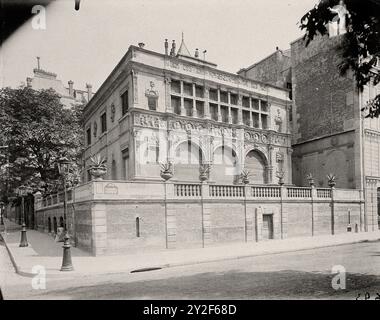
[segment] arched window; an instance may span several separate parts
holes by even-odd
[[[215,149],[213,156],[213,166],[211,172],[211,180],[219,184],[231,184],[235,183],[240,172],[241,174],[236,153],[231,147],[223,144],[223,145]]]
[[[250,179],[252,184],[263,184],[267,183],[266,161],[264,157],[261,153],[254,150],[252,150],[246,155],[245,162],[245,169],[249,171],[251,175]]]
[[[52,218],[48,217],[48,232],[51,233],[52,229],[51,223],[51,219]]]
[[[111,167],[111,179],[113,180],[117,180],[117,174],[116,161],[114,160],[112,160]]]
[[[55,216],[53,219],[53,224],[54,232],[57,233],[57,219]]]
[[[59,218],[59,225],[60,227],[64,227],[64,220],[62,216]]]
[[[199,146],[191,142],[191,140],[186,141],[178,145],[175,151],[174,166],[175,177],[180,181],[199,181],[199,169],[202,162],[202,151]]]
[[[136,227],[136,237],[140,237],[140,218],[138,217],[137,216],[135,221]]]

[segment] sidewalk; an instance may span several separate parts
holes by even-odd
[[[147,268],[161,268],[241,258],[285,252],[304,250],[324,247],[380,240],[380,231],[357,233],[347,233],[338,235],[297,238],[233,244],[203,248],[167,250],[163,250],[149,253],[103,256],[95,257],[86,252],[74,247],[71,248],[72,261],[75,270],[70,272],[60,272],[62,261],[62,242],[58,243],[47,234],[32,230],[27,230],[27,235],[29,246],[24,248],[19,248],[20,236],[20,227],[9,220],[5,220],[6,230],[2,235],[5,241],[16,266],[17,273],[26,276],[33,276],[32,267],[38,265],[45,267],[47,278],[51,277],[58,278],[127,272]]]

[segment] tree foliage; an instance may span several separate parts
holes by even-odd
[[[346,15],[346,27],[347,31],[342,37],[342,41],[341,52],[343,60],[339,67],[342,74],[345,74],[350,68],[354,73],[358,89],[363,91],[365,85],[371,82],[375,85],[380,82],[380,72],[376,71],[376,65],[380,58],[380,0],[320,0],[318,4],[301,18],[301,22],[300,27],[306,31],[305,35],[306,45],[318,35],[324,35],[328,33],[326,26],[330,23],[337,14],[330,10],[335,6],[344,4],[348,12]],[[367,113],[367,117],[379,117],[380,113],[380,95],[378,95],[363,108]]]
[[[0,89],[0,145],[8,145],[7,160],[4,156],[4,149],[0,165],[8,161],[7,174],[8,185],[13,189],[22,184],[27,185],[45,192],[50,192],[58,185],[59,177],[57,163],[59,158],[64,156],[73,161],[73,171],[78,171],[80,164],[80,157],[82,150],[83,132],[81,124],[83,105],[75,106],[71,109],[65,108],[60,101],[60,97],[53,89],[37,91],[27,87],[22,87],[17,89],[7,88]]]

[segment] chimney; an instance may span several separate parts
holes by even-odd
[[[145,47],[145,43],[141,42],[139,43],[138,44],[138,45],[140,48],[144,48]]]
[[[199,58],[199,52],[198,48],[196,48],[195,53],[195,58]]]
[[[32,86],[32,78],[28,77],[26,79],[28,89],[29,88],[33,87]]]
[[[72,96],[74,95],[73,85],[73,81],[71,80],[68,81],[69,89],[69,95]]]
[[[175,40],[172,40],[172,46],[170,54],[171,56],[175,56],[176,45]]]
[[[92,96],[92,85],[90,84],[86,84],[88,98],[88,102],[91,98]]]
[[[277,47],[276,45],[276,51],[280,50],[279,49],[278,45]]]
[[[168,43],[168,39],[165,39],[165,44],[164,42],[165,50],[165,55],[168,55],[168,45],[169,47]]]

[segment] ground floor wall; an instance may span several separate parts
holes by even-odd
[[[352,232],[365,231],[364,204],[359,202],[319,200],[315,201],[303,200],[279,201],[232,199],[186,199],[184,200],[146,200],[142,201],[120,200],[96,200],[74,204],[68,208],[67,219],[69,232],[77,246],[91,252],[95,255],[130,253],[157,250],[202,247],[234,243],[254,242],[276,239],[345,233],[350,225]],[[49,220],[58,220],[63,214],[62,205],[36,210],[37,221],[39,230],[49,233]]]

